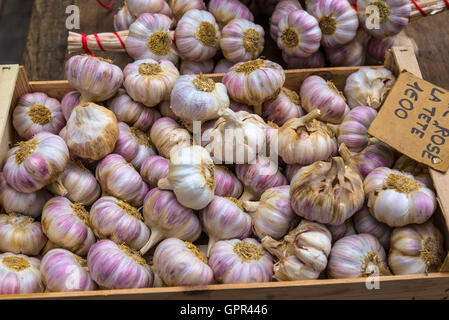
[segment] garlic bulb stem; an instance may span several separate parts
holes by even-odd
[[[248,212],[252,213],[256,211],[259,206],[260,202],[261,201],[243,201],[242,203],[241,201],[243,208],[244,208],[246,212]]]
[[[340,124],[335,124],[327,122],[326,123],[326,124],[332,131],[336,136],[338,136],[339,128],[340,128]],[[317,108],[316,110],[318,110]]]
[[[207,257],[211,256],[210,255],[210,251],[211,249],[218,240],[213,237],[209,236],[209,240],[207,248]]]
[[[173,190],[173,187],[168,179],[169,178],[163,178],[158,181],[158,185],[157,185],[159,189],[166,190]]]
[[[239,199],[238,200],[241,205],[244,206],[244,203],[253,200],[258,199],[258,197],[257,193],[250,190],[249,188],[245,186],[244,189],[243,193]]]
[[[313,110],[302,117],[297,119],[295,122],[292,122],[292,127],[294,127],[298,128],[311,121],[315,119],[321,115],[321,111],[318,109],[313,109]]]
[[[148,241],[140,250],[141,255],[145,255],[153,246],[165,238],[165,237],[160,231],[156,230],[151,230],[151,235]]]
[[[68,191],[66,187],[62,184],[61,177],[54,182],[46,187],[46,189],[56,195],[65,197],[68,193]]]

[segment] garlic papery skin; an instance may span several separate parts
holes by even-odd
[[[367,233],[375,236],[387,251],[390,247],[390,237],[392,229],[387,225],[383,223],[379,222],[371,215],[367,206],[365,206],[353,216],[353,222],[355,230],[360,234],[363,233]]]
[[[81,94],[77,90],[69,92],[65,94],[61,101],[61,109],[63,114],[66,121],[68,121],[72,112],[74,108],[80,104]],[[121,90],[120,88],[119,91]]]
[[[47,201],[51,198],[51,194],[43,189],[36,192],[30,193],[24,193],[17,191],[10,186],[8,184],[2,172],[0,172],[0,205],[4,210],[6,212],[15,212],[24,215],[30,216],[36,218],[40,216],[45,203]]]
[[[221,28],[227,24],[231,21],[235,19],[245,19],[250,21],[254,21],[254,17],[250,10],[243,4],[237,0],[210,0],[208,6],[208,11],[213,14],[217,22]]]
[[[412,174],[417,181],[421,182],[429,188],[434,190],[433,181],[430,175],[429,169],[426,165],[419,163],[403,154],[402,156],[397,159],[394,166],[394,169]]]
[[[128,7],[125,2],[125,4],[117,13],[114,17],[113,24],[115,32],[128,30],[130,26],[136,19],[133,15],[129,12]]]
[[[262,245],[257,240],[250,238],[241,240],[235,239],[216,242],[210,251],[209,264],[214,272],[214,277],[220,283],[228,284],[229,283],[248,283],[271,282],[273,271],[273,263],[271,255],[263,249]]]
[[[378,39],[373,37],[369,42],[367,48],[367,53],[372,57],[378,61],[382,62],[385,60],[387,51],[394,46],[408,47],[412,47],[417,57],[419,54],[419,50],[417,45],[414,39],[408,36],[405,32],[406,31],[402,31],[396,35],[389,37]]]
[[[205,122],[205,121],[219,118],[228,107],[230,103],[226,87],[221,83],[217,83],[213,80],[201,74],[197,75],[184,75],[179,78],[174,85],[171,95],[171,101],[170,99],[171,108],[175,115],[184,120],[197,121]]]
[[[167,117],[163,117],[155,122],[150,132],[150,139],[154,144],[160,155],[164,157],[169,159],[172,152],[174,152],[180,148],[187,147],[191,145],[192,138],[189,132],[175,121],[171,118]]]
[[[292,118],[299,118],[305,114],[300,105],[300,100],[299,96],[296,92],[289,89],[283,87],[277,97],[273,99],[266,101],[263,105],[263,117],[268,121],[274,122],[279,126],[281,126],[288,120]]]
[[[215,66],[213,73],[224,73],[228,72],[231,67],[235,65],[235,63],[233,62],[231,62],[225,59],[220,59]]]
[[[209,59],[207,60],[201,61],[199,62],[186,60],[182,60],[180,66],[180,74],[183,75],[194,74],[198,74],[202,73],[207,74],[214,73],[214,61],[213,59]]]
[[[54,197],[47,202],[43,208],[41,221],[43,231],[50,241],[59,247],[69,250],[84,257],[96,240],[93,232],[89,225],[89,214],[81,204],[73,203],[65,197]]]
[[[167,60],[161,60],[158,62],[152,59],[143,59],[127,65],[124,70],[125,79],[124,86],[127,92],[132,99],[143,104],[148,107],[154,107],[162,101],[168,99],[175,83],[179,76],[179,72],[173,63]]]
[[[326,48],[326,56],[330,62],[331,66],[360,66],[365,65],[366,55],[365,49],[361,41],[356,38],[349,43],[342,46],[336,47],[332,47]]]
[[[40,272],[39,270],[41,262],[36,258],[25,256],[27,255],[8,253],[0,254],[0,294],[13,294],[36,293],[40,293],[44,292],[45,287],[42,282]]]
[[[318,68],[322,68],[326,66],[326,63],[325,58],[322,52],[321,51],[317,51],[314,53],[306,58],[301,58],[287,55],[285,52],[282,52],[282,57],[284,62],[287,64],[288,68],[293,69],[299,69]]]
[[[148,157],[143,161],[140,171],[141,176],[144,181],[148,184],[151,189],[157,187],[157,184],[160,179],[168,177],[169,168],[169,164],[170,164],[169,160],[163,157],[156,155]]]
[[[379,1],[375,0],[357,0],[358,15],[360,20],[360,24],[368,34],[380,39],[398,34],[408,23],[411,10],[411,5],[408,0],[383,0]],[[373,10],[374,6],[377,10]]]
[[[225,166],[217,165],[215,167],[215,171],[214,175],[215,179],[215,195],[223,197],[227,197],[238,198],[240,197],[243,191],[243,186],[239,179],[235,175],[232,171]]]
[[[327,81],[319,76],[310,76],[305,79],[300,88],[301,104],[305,111],[310,112],[315,109],[322,111],[318,118],[320,120],[333,123],[341,123],[344,117],[350,110],[346,102],[346,100],[342,92],[338,90],[332,81]]]
[[[170,100],[164,100],[166,101],[162,101],[158,106],[160,112],[163,117],[166,117],[171,118],[177,121],[181,121],[180,120],[173,112],[170,105]]]
[[[377,143],[376,139],[372,137],[368,134],[368,128],[377,115],[377,111],[371,107],[359,106],[352,109],[347,113],[338,129],[338,143],[346,145],[351,152],[359,152],[366,148],[371,143]]]
[[[114,96],[123,83],[123,73],[121,69],[110,61],[99,57],[95,57],[87,55],[77,55],[70,58],[65,65],[65,71],[67,79],[72,87],[78,90],[81,94],[81,103],[90,102],[104,101]]]
[[[170,238],[161,242],[156,249],[153,257],[154,269],[157,274],[167,286],[183,286],[204,285],[211,284],[214,279],[212,270],[209,266],[205,257],[196,246],[189,242],[185,242],[175,238]]]
[[[175,32],[176,46],[178,51],[183,59],[194,61],[204,61],[214,57],[218,50],[221,36],[220,30],[212,14],[203,10],[191,9],[184,14],[182,18],[178,22]]]
[[[119,154],[110,154],[99,163],[96,169],[96,177],[99,182],[103,192],[103,195],[110,195],[127,202],[136,207],[140,207],[143,203],[144,198],[149,189],[147,184],[142,179],[137,170]]]
[[[135,127],[143,131],[148,131],[157,120],[161,118],[161,114],[154,108],[147,108],[141,103],[133,101],[130,96],[127,95],[125,89],[119,89],[118,94],[107,102],[107,107],[115,114],[118,121],[124,122],[130,126]]]
[[[327,268],[329,277],[335,279],[348,278],[369,277],[373,275],[382,276],[391,275],[388,269],[387,262],[387,258],[384,249],[378,240],[370,234],[366,234],[351,235],[338,240],[333,246],[330,254],[328,267]]]
[[[291,12],[297,10],[302,9],[302,7],[300,3],[296,0],[285,0],[278,2],[269,20],[270,24],[270,35],[273,40],[276,41],[278,36],[278,32],[279,30],[278,25],[280,21],[283,17],[287,15]]]
[[[267,189],[262,195],[259,201],[247,201],[243,202],[243,206],[247,212],[255,212],[252,216],[254,233],[262,240],[267,235],[277,240],[281,239],[288,232],[294,221],[295,215],[290,205],[290,186],[285,185]]]
[[[49,97],[44,93],[37,92],[23,95],[14,109],[13,116],[13,125],[20,137],[27,139],[31,139],[35,134],[44,131],[56,134],[65,126],[65,120],[62,112],[61,105],[58,100]]]
[[[184,206],[195,210],[199,210],[204,208],[213,200],[215,191],[214,164],[207,150],[198,145],[194,145],[189,147],[185,147],[172,152],[170,159],[169,173],[167,178],[159,180],[158,187],[162,189],[171,190],[175,193],[177,200]]]
[[[139,253],[126,245],[119,245],[109,240],[101,240],[94,244],[89,251],[87,258],[87,263],[93,280],[100,286],[104,288],[111,289],[147,288],[152,287],[154,277],[150,267]]]
[[[69,151],[63,139],[56,135],[46,132],[39,132],[31,140],[19,142],[17,146],[9,150],[5,164],[3,168],[3,174],[8,184],[17,191],[24,193],[32,193],[38,191],[48,184],[56,180],[58,176],[62,173],[69,159]]]
[[[207,207],[200,211],[199,216],[204,229],[209,238],[207,253],[208,257],[211,249],[216,242],[220,240],[243,239],[249,237],[252,233],[252,223],[251,218],[248,214],[244,212],[237,199],[233,198],[227,198],[216,196]]]
[[[337,141],[333,132],[327,125],[322,122],[314,119],[320,115],[320,110],[315,110],[300,118],[294,118],[289,120],[283,124],[278,133],[279,141],[278,140],[279,150],[279,154],[284,162],[288,164],[294,164],[307,165],[316,161],[325,160],[331,156],[336,154],[337,148]]]
[[[353,169],[351,165],[346,164],[341,157],[333,157],[330,162],[319,161],[301,169],[294,177],[290,189],[291,203],[292,207],[296,214],[306,219],[332,225],[341,225],[355,213],[362,208],[365,198],[363,190],[363,181],[356,169]]]
[[[169,3],[171,8],[173,12],[173,16],[175,21],[179,21],[184,15],[187,12],[192,9],[205,10],[206,6],[203,0],[169,0]]]
[[[285,82],[285,73],[280,65],[268,60],[258,59],[250,61],[238,63],[229,69],[229,71],[223,76],[222,82],[226,85],[230,98],[238,102],[255,107],[255,114],[262,115],[262,105],[265,101],[276,97],[279,93]]]
[[[366,178],[364,182],[364,189],[368,199],[368,206],[372,215],[380,222],[385,223],[391,227],[401,227],[412,223],[421,224],[430,218],[436,209],[436,200],[434,192],[428,188],[422,183],[416,180],[411,174],[392,169],[385,167],[381,167],[372,171]]]
[[[240,62],[252,60],[258,58],[262,52],[264,47],[264,29],[259,25],[253,23],[253,22],[243,19],[234,19],[229,22],[222,30],[220,45],[223,54],[226,59],[232,62]]]
[[[85,291],[95,290],[97,286],[91,277],[88,269],[86,260],[65,249],[52,249],[45,254],[41,261],[40,270],[42,280],[49,292],[62,292]]]
[[[92,172],[85,167],[80,160],[70,160],[67,164],[65,169],[57,181],[51,184],[47,187],[53,194],[66,197],[70,200],[86,206],[89,206],[99,198],[101,193],[101,188]]]
[[[340,239],[347,236],[357,234],[357,232],[354,227],[353,219],[351,218],[346,220],[343,224],[335,226],[330,225],[326,225],[326,226],[331,233],[332,235],[332,243],[334,243]]]
[[[295,164],[293,165],[286,165],[285,168],[285,175],[289,183],[292,181],[294,176],[294,175],[304,166]]]
[[[126,4],[128,7],[130,12],[133,16],[138,17],[144,13],[156,13],[164,15],[171,17],[172,11],[168,3],[164,0],[126,0]]]
[[[142,13],[137,19],[129,28],[129,35],[126,40],[126,50],[129,55],[136,60],[150,59],[158,61],[163,60],[167,60],[176,65],[178,61],[178,57],[173,39],[174,33],[169,30],[172,23],[171,19],[165,15],[161,14]]]
[[[382,68],[373,69],[371,68],[365,67],[352,74],[347,78],[344,90],[345,97],[347,98],[348,104],[351,109],[360,106],[368,106],[377,109],[381,106],[388,93],[392,87],[395,81],[395,77],[388,69]]]
[[[36,221],[31,217],[22,215],[15,213],[10,213],[8,214],[0,214],[0,238],[2,239],[0,243],[0,251],[5,252],[9,252],[17,254],[38,255],[42,248],[46,245],[47,239],[43,233],[41,223]]]

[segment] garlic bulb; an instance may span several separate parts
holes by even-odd
[[[392,169],[385,167],[381,167],[372,171],[366,178],[364,182],[364,187],[368,200],[368,206],[372,215],[379,221],[385,223],[391,227],[399,227],[414,223],[421,224],[428,220],[432,215],[436,209],[436,200],[434,192],[428,188],[422,183],[416,180],[411,174]]]
[[[115,114],[118,121],[124,122],[130,126],[137,128],[143,131],[149,130],[156,121],[161,118],[161,114],[154,108],[147,108],[142,104],[138,102],[133,101],[126,93],[125,89],[119,89],[118,94],[107,102],[107,107]]]
[[[169,159],[172,153],[176,151],[181,148],[190,146],[192,138],[189,132],[181,126],[174,120],[172,118],[164,117],[155,122],[150,132],[150,138],[160,155],[164,157]]]
[[[177,199],[183,206],[196,210],[203,209],[213,200],[215,188],[214,169],[214,164],[207,150],[198,145],[194,145],[189,147],[185,147],[177,150],[171,154],[168,178],[160,179],[157,186],[162,189],[173,190]]]
[[[387,263],[387,259],[384,248],[376,238],[370,234],[359,234],[345,237],[337,241],[333,246],[329,257],[328,272],[329,277],[334,278],[349,278],[368,277],[374,275],[379,276],[391,275],[388,269]]]
[[[249,113],[253,113],[253,109],[252,107],[245,104],[241,103],[231,100],[230,101],[229,109],[230,109],[235,112],[244,111]]]
[[[336,154],[337,148],[337,143],[333,131],[324,123],[315,119],[320,114],[320,110],[315,110],[300,118],[294,118],[286,121],[279,131],[279,154],[284,162],[288,164],[294,164],[307,165],[316,161],[325,160],[331,156]]]
[[[205,257],[196,246],[189,242],[185,242],[175,238],[170,238],[161,242],[156,249],[153,258],[154,267],[155,271],[167,286],[181,286],[204,285],[210,284],[214,281],[212,269],[208,265]]]
[[[195,61],[204,61],[213,58],[219,49],[220,37],[221,37],[220,30],[213,15],[207,11],[195,9],[188,10],[178,22],[175,32],[176,46],[183,59]]]
[[[149,239],[150,231],[143,222],[143,217],[137,209],[126,202],[110,196],[106,196],[97,200],[91,207],[89,217],[89,221],[95,234],[98,239],[108,239],[120,244],[124,244],[136,250],[141,249]]]
[[[180,66],[180,73],[181,75],[194,74],[198,74],[203,73],[208,74],[213,73],[214,67],[214,61],[213,59],[210,59],[202,61],[199,62],[186,60],[182,60]]]
[[[175,83],[171,95],[171,108],[175,115],[182,119],[202,122],[220,117],[230,104],[226,88],[223,84],[217,83],[213,80],[201,74],[199,75],[182,75]]]
[[[441,266],[446,254],[444,248],[444,241],[442,233],[433,225],[430,220],[425,223],[420,225],[414,224],[407,226],[393,229],[391,236],[391,248],[388,262],[394,274],[398,275],[411,274],[425,274],[433,272],[439,272]]]
[[[392,229],[387,225],[383,223],[379,222],[371,215],[367,206],[364,206],[361,210],[356,213],[353,217],[354,228],[356,229],[358,234],[366,233],[370,234],[376,237],[385,249],[387,251],[390,247],[390,237]]]
[[[225,166],[216,165],[214,174],[215,178],[215,195],[223,197],[239,198],[243,191],[243,186],[239,179],[235,175],[234,173]]]
[[[165,0],[128,0],[125,2],[128,7],[130,12],[133,16],[138,17],[142,14],[147,13],[158,13],[169,17],[172,15],[172,11],[170,7]]]
[[[57,181],[47,186],[48,190],[57,195],[66,197],[70,200],[84,205],[89,206],[100,197],[101,189],[94,175],[84,166],[80,160],[70,160],[67,164],[65,169]]]
[[[93,280],[100,286],[104,288],[112,289],[147,288],[152,286],[154,277],[150,267],[138,252],[124,245],[119,245],[109,240],[101,240],[94,244],[89,251],[87,258],[87,263]]]
[[[41,262],[40,269],[42,280],[49,292],[61,292],[88,291],[95,290],[97,286],[91,277],[87,267],[87,261],[71,252],[64,249],[52,249],[46,253]]]
[[[20,137],[27,139],[31,139],[35,134],[44,131],[56,134],[65,126],[64,116],[62,112],[61,106],[58,100],[49,97],[44,93],[37,92],[23,95],[14,109],[13,116],[13,125]]]
[[[321,77],[313,75],[306,78],[303,82],[300,89],[301,103],[302,106],[308,113],[317,108],[321,113],[317,119],[333,123],[341,123],[345,115],[349,112],[349,108],[346,102],[346,100],[342,92],[338,90],[338,89],[332,81],[327,81]]]
[[[262,240],[265,236],[269,236],[275,239],[280,239],[287,233],[294,222],[295,215],[290,205],[290,186],[284,185],[267,189],[262,195],[259,201],[243,201],[243,207],[249,212],[255,212],[252,216],[254,233]]]
[[[215,66],[214,70],[213,68],[213,73],[225,73],[236,63],[232,62],[231,62],[225,59],[220,59]]]
[[[306,219],[332,225],[341,225],[362,207],[365,199],[363,189],[363,182],[357,170],[346,164],[341,157],[333,157],[330,162],[319,161],[301,169],[294,177],[291,183],[290,195],[292,207],[296,214]]]
[[[135,20],[136,18],[129,12],[128,7],[125,2],[125,4],[117,13],[114,17],[113,23],[114,29],[116,32],[121,31],[128,30],[130,26]]]
[[[229,22],[222,30],[220,45],[223,54],[226,59],[232,62],[240,62],[252,60],[258,58],[262,52],[264,47],[264,29],[259,25],[253,23],[253,22],[243,19],[234,19]]]
[[[387,51],[394,46],[408,47],[412,47],[417,57],[419,53],[418,47],[414,39],[410,37],[409,38],[405,32],[406,31],[402,31],[396,35],[389,37],[379,39],[373,38],[368,42],[367,52],[370,56],[378,61],[382,62],[385,60]]]
[[[267,121],[271,121],[281,126],[288,120],[292,118],[299,118],[305,114],[300,105],[300,100],[299,96],[296,92],[284,87],[281,90],[281,91],[277,97],[273,99],[266,101],[263,105],[263,116]]]
[[[243,209],[235,198],[227,198],[215,196],[211,203],[199,213],[200,218],[205,231],[209,238],[207,253],[208,257],[211,249],[216,242],[220,240],[241,239],[249,237],[252,233],[252,224],[251,217],[243,211]]]
[[[80,203],[73,203],[65,197],[54,197],[47,202],[43,208],[41,221],[43,232],[51,242],[60,247],[71,251],[82,256],[86,255],[89,249],[96,241],[94,234],[89,225],[89,215],[85,208]]]
[[[127,65],[124,70],[125,79],[124,86],[130,97],[134,100],[143,104],[148,107],[154,107],[162,101],[168,99],[175,83],[179,76],[179,72],[175,66],[169,60],[161,60],[158,62],[152,59],[143,59]]]
[[[330,62],[331,66],[360,66],[365,65],[366,55],[365,48],[362,42],[358,40],[356,35],[356,38],[350,42],[344,45],[337,47],[330,47],[326,48],[326,56]]]
[[[42,231],[41,223],[36,221],[31,217],[13,213],[6,214],[0,214],[0,240],[0,251],[5,252],[9,252],[17,254],[38,255],[42,248],[46,245],[47,239]]]
[[[103,195],[110,195],[127,202],[134,206],[138,207],[142,205],[145,196],[148,191],[148,185],[144,182],[139,174],[130,163],[128,163],[120,154],[110,154],[99,163],[96,169],[96,177],[99,182],[103,192]]]
[[[170,105],[170,101],[169,100],[165,100],[160,103],[158,107],[160,112],[163,117],[166,117],[171,118],[177,121],[181,121],[180,120],[173,112]]]
[[[66,121],[68,121],[72,112],[74,108],[80,104],[81,95],[78,91],[74,90],[76,91],[71,91],[64,95],[64,96],[61,101],[61,109],[63,114]],[[120,88],[119,91],[121,90]]]
[[[326,64],[325,57],[321,51],[317,51],[314,53],[306,58],[299,58],[294,56],[290,56],[288,55],[284,52],[282,52],[282,57],[284,62],[287,64],[288,68],[293,69],[321,68],[326,66]]]
[[[40,216],[44,205],[51,197],[50,193],[43,189],[36,192],[30,193],[23,193],[16,190],[9,186],[2,172],[0,172],[0,205],[4,210],[6,212],[15,212],[24,215],[30,216],[36,218]]]
[[[331,233],[332,235],[332,244],[339,240],[340,239],[347,236],[357,234],[357,232],[354,227],[354,224],[352,218],[346,220],[343,224],[335,226],[330,225],[326,225],[326,226]]]
[[[300,3],[296,0],[285,0],[278,2],[269,20],[270,24],[270,35],[273,40],[276,41],[278,36],[278,32],[279,30],[278,25],[280,21],[283,17],[287,15],[291,12],[297,10],[302,9],[302,7]]]
[[[208,262],[214,273],[215,279],[221,283],[252,283],[267,282],[271,281],[273,270],[273,265],[272,258],[269,253],[265,251],[259,242],[251,238],[241,240],[235,239],[216,242],[211,250]]]
[[[69,151],[63,139],[56,135],[46,132],[39,132],[31,140],[19,142],[17,146],[9,150],[5,164],[3,168],[3,174],[8,184],[17,191],[24,193],[32,193],[38,191],[48,184],[56,180],[58,176],[62,173],[69,159]]]
[[[168,177],[169,167],[169,160],[163,157],[156,155],[148,157],[143,161],[140,171],[141,176],[144,181],[148,184],[151,189],[157,187],[157,184],[160,179]]]
[[[352,74],[347,78],[344,93],[347,99],[350,108],[354,108],[358,106],[368,106],[377,109],[381,106],[388,93],[392,87],[395,81],[395,77],[388,69],[382,68],[373,69],[365,67]]]
[[[206,8],[205,4],[203,0],[170,0],[169,3],[171,8],[173,12],[173,16],[175,21],[179,21],[183,16],[186,12],[192,9],[205,10]]]
[[[416,180],[422,183],[428,187],[428,188],[433,189],[433,181],[430,175],[429,169],[426,165],[419,163],[403,154],[402,156],[397,159],[394,168],[400,171],[409,173],[413,175]]]
[[[169,30],[172,23],[171,19],[165,15],[159,14],[144,13],[139,15],[136,21],[132,23],[129,29],[129,34],[126,40],[126,52],[135,60],[143,60],[150,59],[158,61],[163,60],[167,60],[176,65],[178,61],[178,57],[173,39],[175,33]]]
[[[372,0],[357,0],[358,15],[360,20],[360,24],[364,29],[368,33],[374,37],[379,39],[391,36],[397,34],[408,24],[411,11],[411,6],[408,0],[384,0],[380,1]],[[377,10],[373,10],[374,7]]]
[[[216,20],[218,24],[221,28],[227,24],[234,19],[245,19],[250,21],[254,21],[254,17],[250,10],[243,4],[237,0],[210,0],[208,6],[208,11],[214,15]]]
[[[0,294],[13,294],[36,293],[44,292],[44,286],[42,282],[39,269],[41,263],[38,259],[19,254],[5,253],[0,254]]]
[[[262,115],[262,105],[265,101],[273,98],[278,95],[285,82],[285,73],[280,65],[268,60],[258,59],[250,61],[238,63],[229,69],[221,81],[226,85],[230,98],[238,102],[254,106],[256,114]]]
[[[293,179],[294,175],[304,166],[300,165],[294,164],[292,165],[286,165],[285,168],[285,175],[289,184]]]
[[[368,133],[369,126],[377,115],[377,111],[371,107],[359,106],[352,109],[347,113],[338,129],[338,143],[346,145],[351,152],[359,152],[366,148],[369,144],[379,142],[376,138],[371,137]]]
[[[67,79],[72,87],[78,90],[81,94],[80,103],[91,102],[104,101],[114,96],[123,83],[123,72],[119,67],[113,64],[111,60],[104,59],[99,57],[95,57],[88,55],[77,55],[72,57],[65,63],[65,71]]]
[[[267,132],[266,139],[266,150],[265,154],[269,156],[273,161],[279,162],[280,166],[284,164],[278,153],[278,135],[279,127],[276,123],[269,121],[268,121],[266,125]]]

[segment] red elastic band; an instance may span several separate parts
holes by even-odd
[[[120,36],[117,32],[113,32],[114,36],[115,34],[116,36],[119,40],[123,48],[126,50],[126,47],[124,42]]]
[[[82,43],[84,52],[87,54],[92,55],[90,56],[95,56],[89,49],[87,43],[87,35],[83,33],[81,35],[82,39]]]
[[[445,3],[448,10],[449,10],[449,0],[444,0]]]
[[[107,9],[111,9],[113,5],[113,0],[111,0],[109,1],[109,5],[105,5],[101,0],[96,0],[103,8]]]
[[[354,11],[358,11],[357,5],[355,4],[354,3],[353,8],[356,10]]]
[[[101,51],[105,51],[101,43],[100,39],[97,34],[93,34],[96,39],[97,43],[98,44]]]
[[[421,14],[423,16],[427,16],[427,14],[425,12],[418,4],[415,0],[411,0],[411,1],[416,7]],[[448,0],[444,0],[446,1]]]

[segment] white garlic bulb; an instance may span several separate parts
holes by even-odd
[[[36,293],[40,293],[44,292],[44,285],[42,282],[40,272],[40,262],[38,259],[19,254],[5,253],[0,255],[0,294],[13,294]]]

